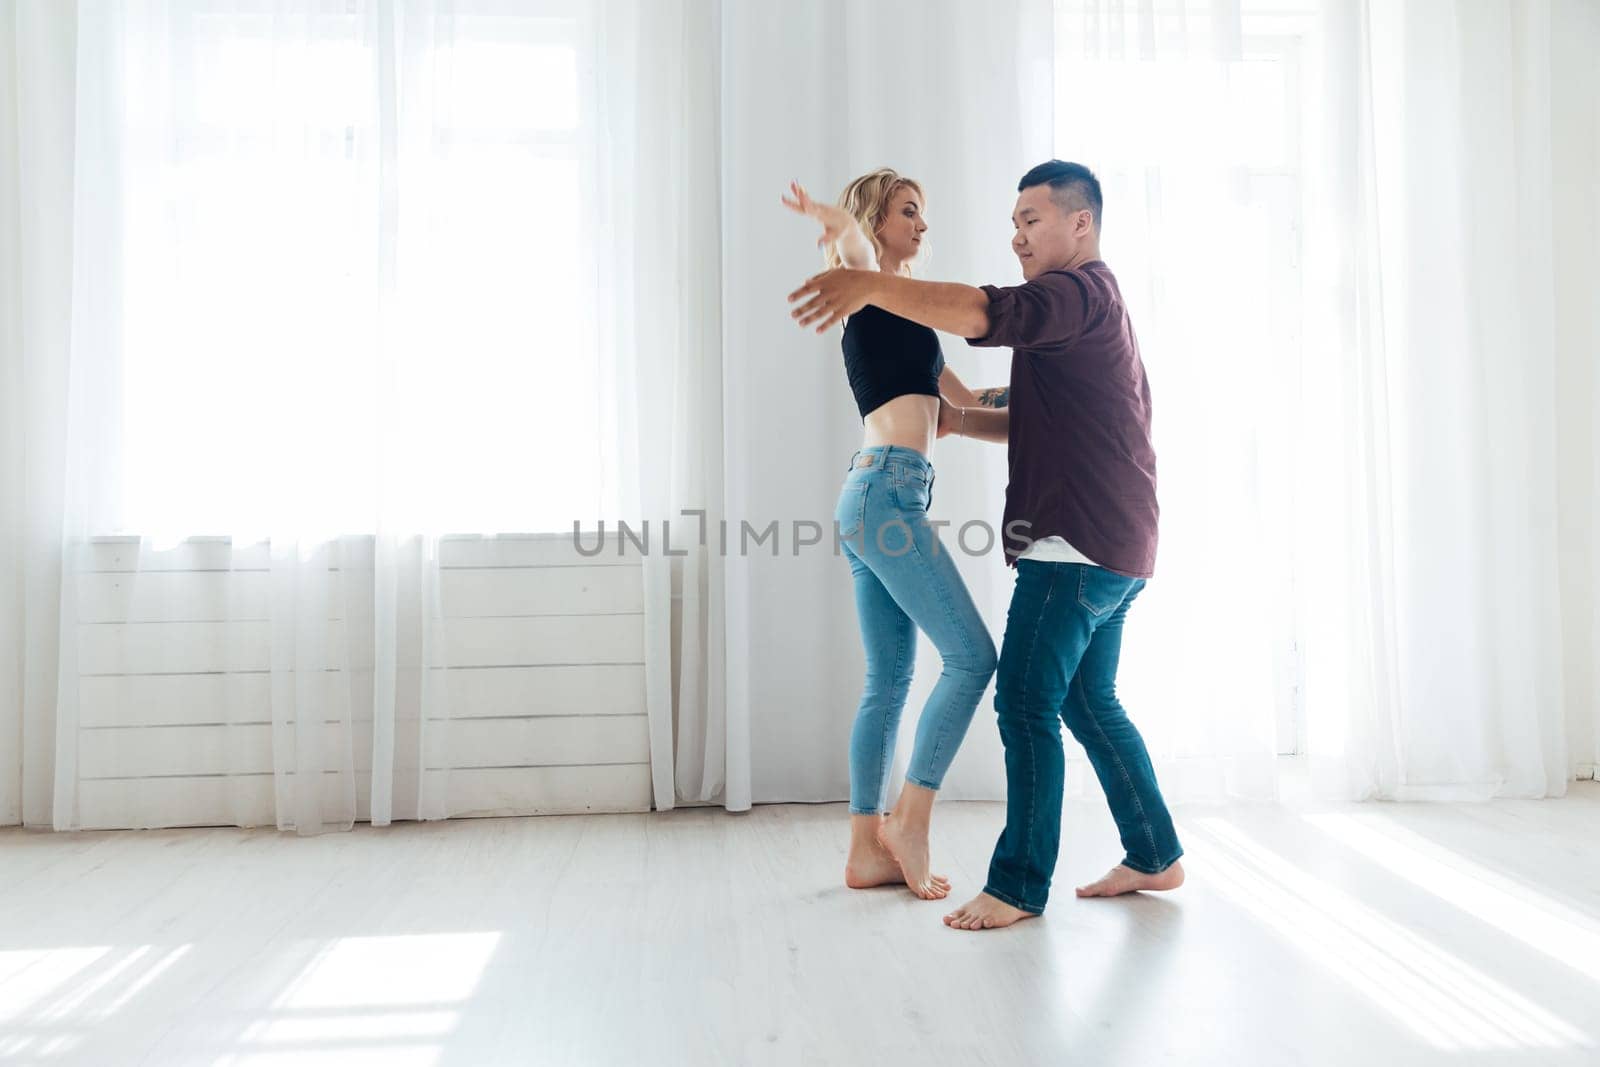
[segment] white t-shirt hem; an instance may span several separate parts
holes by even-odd
[[[1056,536],[1050,536],[1035,541],[1016,558],[1045,562],[1076,563],[1099,567],[1100,565],[1078,550],[1063,538]]]

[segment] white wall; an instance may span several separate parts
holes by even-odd
[[[1600,44],[1600,10],[1589,0],[1557,0],[1552,11],[1552,134],[1556,188],[1554,197],[1558,416],[1558,513],[1565,697],[1570,758],[1575,776],[1591,777],[1600,758],[1600,625],[1600,555],[1595,548],[1600,532],[1600,440],[1595,428],[1600,412],[1600,297],[1593,289],[1591,280],[1600,275],[1600,80],[1594,73],[1595,48]]]

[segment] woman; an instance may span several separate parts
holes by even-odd
[[[926,518],[935,473],[928,457],[937,431],[941,389],[956,404],[979,403],[945,364],[936,333],[869,304],[846,321],[843,340],[845,367],[864,425],[863,445],[852,457],[836,509],[840,537],[852,571],[867,674],[850,742],[852,834],[844,881],[853,889],[904,881],[920,898],[941,899],[950,891],[947,878],[929,873],[928,834],[933,801],[996,666],[995,646],[947,550]],[[828,265],[909,273],[927,231],[921,186],[885,167],[851,181],[835,206],[816,203],[795,183],[784,205],[819,221]],[[896,802],[885,816],[888,774],[912,672],[917,627],[929,636],[944,661],[941,675],[920,716],[906,778]]]

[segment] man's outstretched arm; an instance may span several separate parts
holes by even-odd
[[[911,321],[964,338],[980,338],[989,333],[989,297],[983,290],[963,284],[925,281],[873,271],[839,268],[816,275],[788,297],[791,304],[809,297],[791,312],[801,326],[814,326],[819,334],[870,303]]]

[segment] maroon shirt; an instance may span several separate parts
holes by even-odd
[[[1055,534],[1107,569],[1132,578],[1151,577],[1157,548],[1156,460],[1151,440],[1151,398],[1133,328],[1114,276],[1104,262],[1095,259],[1073,270],[1049,271],[1018,287],[981,286],[989,297],[990,333],[968,344],[1013,347],[1010,384],[1009,474],[1002,540],[1008,567],[1027,545],[1011,532],[1035,541]]]

